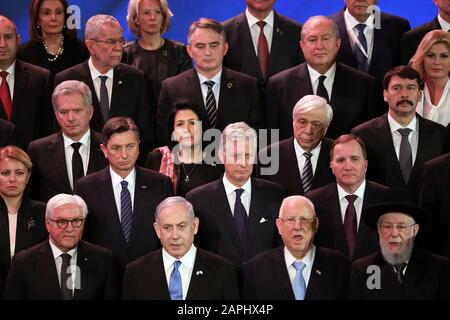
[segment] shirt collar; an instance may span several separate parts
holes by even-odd
[[[0,69],[0,71],[4,71],[8,72],[8,76],[14,76],[15,72],[15,67],[16,61],[15,61],[5,70]]]
[[[210,79],[209,79],[205,77],[199,73],[197,73],[201,84],[202,84],[206,81],[214,81],[215,85],[218,84],[220,85],[222,70],[224,69],[221,69],[215,76]]]
[[[64,148],[70,147],[72,143],[79,142],[84,146],[87,146],[89,141],[90,135],[90,130],[87,130],[87,131],[82,137],[79,141],[72,140],[72,139],[68,137],[63,133],[62,132],[64,143]]]
[[[256,23],[260,21],[260,20],[252,15],[247,8],[245,11],[246,17],[250,28],[254,26]],[[271,12],[269,14],[263,21],[265,21],[267,25],[268,25],[273,28],[274,24],[274,12],[272,9]]]
[[[316,248],[314,244],[313,244],[311,248],[305,256],[300,260],[296,259],[285,246],[284,249],[284,254],[286,265],[289,268],[294,262],[299,261],[303,262],[307,267],[312,268],[313,263],[315,258],[315,254]]]
[[[307,66],[312,83],[313,83],[318,80],[318,78],[323,74],[321,74],[314,69],[308,64],[307,65]],[[328,78],[326,79],[334,78],[334,77],[336,70],[336,63],[334,63],[324,75]]]
[[[306,152],[299,144],[295,138],[294,136],[294,146],[295,152],[297,156],[298,157],[302,155]],[[322,140],[321,140],[317,146],[309,152],[314,156],[320,153],[320,151]]]
[[[192,244],[190,248],[185,254],[184,256],[178,259],[169,254],[163,247],[162,252],[163,262],[165,270],[167,270],[172,267],[175,261],[177,260],[181,261],[181,264],[187,267],[192,270],[194,266],[196,255],[197,250],[194,244]]]
[[[53,256],[55,260],[63,254],[64,254],[63,250],[62,252],[55,244],[54,245],[51,239],[49,239],[50,248],[51,248]],[[77,251],[77,245],[76,247],[72,249],[67,252],[65,252],[71,256],[71,259]]]
[[[353,30],[358,24],[365,24],[367,28],[374,28],[374,18],[373,14],[369,15],[367,19],[363,22],[359,22],[356,18],[349,13],[348,8],[346,8],[346,10],[344,12],[344,18],[349,27]]]
[[[114,71],[113,73],[114,68],[110,69],[106,74],[103,74],[98,71],[95,67],[92,61],[92,57],[90,57],[88,61],[88,63],[91,73],[93,79],[97,79],[99,76],[103,76],[106,75],[108,78],[113,79],[113,77]]]
[[[124,179],[117,174],[111,167],[109,167],[112,183],[114,188],[121,184],[121,182],[125,180],[126,181],[128,182],[128,185],[133,185],[135,180],[136,170],[135,168],[130,172],[128,176]]]
[[[362,199],[364,197],[364,193],[366,185],[366,180],[364,180],[361,184],[356,190],[353,194],[354,195],[358,196],[357,197]],[[337,183],[338,196],[340,201],[344,199],[345,197],[346,196],[351,194],[347,192]]]
[[[414,117],[408,125],[404,127],[397,122],[396,122],[394,118],[388,113],[388,122],[390,126],[391,132],[392,133],[396,132],[399,129],[404,128],[408,128],[412,130],[413,131],[417,131],[417,126],[416,128],[417,122],[417,118],[415,115]]]
[[[442,29],[442,30],[446,31],[450,30],[450,23],[446,21],[438,14],[438,20],[440,25]]]
[[[244,189],[244,191],[250,193],[251,191],[251,178],[248,179],[243,186],[239,188],[234,185],[227,179],[226,174],[224,174],[222,179],[227,196],[232,194],[237,189]]]

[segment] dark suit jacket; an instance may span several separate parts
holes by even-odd
[[[17,214],[17,222],[15,248],[15,254],[44,240],[48,237],[48,234],[45,225],[45,211],[46,207],[45,203],[31,200],[27,198],[23,198],[21,205]],[[1,298],[3,291],[5,279],[11,263],[10,248],[10,238],[8,212],[6,205],[0,196],[0,270],[2,270],[0,276],[0,298]]]
[[[197,252],[188,290],[185,300],[235,300],[239,299],[239,289],[237,268],[228,261],[221,257],[207,251],[197,248]],[[123,285],[122,298],[132,300],[170,300],[169,291],[162,256],[162,249],[158,249],[128,264],[125,272]]]
[[[15,131],[15,126],[10,122],[0,118],[0,148],[9,145],[14,145],[16,140],[15,135],[16,135]]]
[[[442,257],[414,248],[405,273],[402,284],[400,286],[395,273],[393,267],[385,261],[380,252],[377,252],[371,255],[353,262],[352,268],[351,281],[348,299],[371,300],[425,300],[450,299],[450,261],[446,258]],[[372,283],[372,281],[367,279],[374,276],[374,272],[366,269],[370,266],[379,266],[380,273],[381,277],[380,282],[380,289],[368,289],[367,282]]]
[[[420,191],[419,204],[427,210],[428,217],[431,221],[431,228],[429,235],[431,236],[429,250],[438,254],[450,257],[450,205],[450,153],[444,155],[428,161],[424,165],[424,173]]]
[[[357,242],[354,254],[350,257],[347,246],[346,236],[341,213],[337,185],[335,181],[322,187],[311,191],[306,195],[314,204],[319,221],[319,227],[315,239],[315,243],[319,246],[327,247],[339,251],[353,260],[366,256],[378,250],[379,250],[379,240],[378,233],[367,226],[364,222],[361,213],[357,236]],[[364,193],[363,208],[369,205],[377,203],[381,199],[383,194],[388,188],[382,185],[366,180],[366,187]]]
[[[273,175],[261,175],[261,169],[259,175],[260,178],[277,183],[284,187],[290,195],[303,195],[304,193],[302,182],[294,147],[294,138],[290,138],[271,145],[260,151],[259,161],[261,161],[261,155],[269,155],[275,151],[276,149],[279,155],[279,159],[275,159],[269,164],[273,166],[276,160],[279,164],[277,173]],[[313,179],[312,190],[335,180],[334,176],[330,168],[330,151],[333,140],[327,138],[323,138],[322,142],[317,165]],[[260,168],[268,166],[261,164]]]
[[[385,13],[380,13],[380,20],[381,28],[374,29],[373,42],[373,50],[369,67],[369,74],[373,76],[382,83],[385,73],[395,66],[400,65],[400,45],[402,36],[406,31],[410,30],[410,24],[406,19],[393,15]],[[339,29],[341,40],[341,45],[338,53],[337,60],[351,67],[358,68],[357,61],[351,46],[345,23],[344,14],[345,9],[330,16],[331,19],[335,21]]]
[[[228,68],[242,72],[256,78],[262,87],[269,77],[279,72],[297,65],[304,61],[303,54],[299,46],[302,25],[279,14],[274,11],[274,24],[272,41],[265,79],[263,78],[251,36],[246,16],[244,12],[223,22],[223,25],[227,35],[227,40],[229,47],[223,63]]]
[[[28,152],[33,164],[30,184],[32,192],[31,197],[43,201],[47,201],[56,194],[63,193],[72,194],[72,189],[70,185],[67,171],[63,137],[61,132],[49,136],[32,142],[28,148]],[[87,174],[95,172],[104,168],[108,163],[100,149],[101,139],[101,135],[91,130],[91,138],[89,158],[89,162],[87,170]]]
[[[417,27],[405,33],[402,38],[401,45],[401,59],[400,61],[402,65],[408,65],[409,61],[415,53],[420,43],[425,35],[430,31],[438,29],[442,29],[441,28],[437,15],[432,21],[428,22]]]
[[[255,178],[251,178],[252,187],[250,209],[248,217],[248,243],[243,249],[237,229],[225,191],[222,178],[215,181],[194,189],[186,195],[186,199],[192,203],[196,214],[200,221],[199,231],[196,237],[196,243],[204,249],[220,255],[238,266],[242,266],[248,259],[263,251],[277,247],[281,242],[275,223],[281,203],[286,194],[285,190],[277,184]]]
[[[266,300],[295,300],[294,294],[286,265],[283,245],[281,247],[264,252],[249,260],[244,269],[244,291],[243,295],[245,299]],[[305,300],[330,300],[345,299],[350,278],[350,274],[351,264],[350,260],[340,253],[331,249],[317,247],[310,277],[306,291]]]
[[[223,67],[220,88],[220,95],[217,108],[218,106],[217,122],[215,128],[223,130],[228,124],[243,121],[255,129],[263,128],[265,124],[264,115],[260,102],[258,86],[255,79],[241,73]],[[157,127],[158,146],[162,146],[169,145],[169,140],[173,124],[169,124],[169,117],[171,109],[178,103],[187,103],[192,106],[203,122],[203,131],[211,127],[207,117],[197,72],[194,68],[173,77],[167,78],[163,82],[158,104]]]
[[[17,131],[23,140],[24,145],[27,146],[31,141],[50,134],[56,131],[56,121],[51,104],[52,79],[48,70],[39,67],[16,59],[15,65],[14,88],[11,121],[16,127]],[[0,118],[6,119],[6,116],[3,105],[0,101]]]
[[[358,126],[352,130],[352,133],[362,138],[365,144],[369,163],[367,175],[368,179],[375,181],[387,186],[392,187],[408,188],[413,194],[416,200],[418,199],[418,190],[420,179],[423,173],[423,166],[424,162],[447,152],[448,134],[447,129],[439,124],[423,118],[420,115],[416,114],[419,125],[419,138],[416,158],[407,184],[404,180],[395,151],[389,124],[387,114],[371,120]]]
[[[379,105],[378,101],[381,100],[376,96],[378,92],[374,78],[358,70],[349,67],[341,63],[337,63],[330,104],[333,108],[334,116],[327,132],[327,136],[334,139],[342,134],[347,133],[355,126],[380,114]],[[265,89],[266,113],[269,128],[274,129],[280,129],[280,139],[286,139],[293,136],[292,119],[292,112],[295,105],[303,96],[313,94],[310,78],[306,62],[293,68],[283,71],[269,79]]]
[[[154,146],[155,140],[155,126],[154,121],[155,107],[154,96],[150,85],[147,81],[143,72],[126,64],[121,63],[114,68],[114,76],[112,94],[110,106],[110,117],[122,116],[132,118],[138,127],[140,132],[140,137],[142,142],[141,149],[144,155]],[[86,62],[79,64],[57,74],[55,78],[55,85],[67,80],[76,80],[84,82],[92,90],[94,113],[90,123],[92,129],[101,133],[104,124],[104,120],[101,111],[98,97],[97,97],[89,67],[87,60]]]
[[[136,175],[133,212],[133,219],[130,239],[127,244],[124,236],[115,202],[110,173],[110,166],[102,170],[80,179],[75,184],[74,193],[82,197],[88,206],[89,213],[87,220],[85,236],[86,240],[111,250],[119,259],[123,268],[130,262],[160,247],[160,243],[153,228],[155,210],[158,204],[166,198],[173,195],[173,187],[169,178],[153,171],[136,166]]]
[[[11,267],[7,280],[5,288],[5,299],[10,300],[61,300],[62,296],[55,262],[49,242],[47,240],[15,255]],[[80,270],[80,289],[75,289],[73,299],[81,300],[118,299],[120,292],[120,274],[117,266],[110,251],[100,247],[84,241],[78,242],[77,261],[77,266]]]

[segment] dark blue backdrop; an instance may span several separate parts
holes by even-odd
[[[190,23],[200,17],[210,17],[222,21],[241,12],[245,6],[245,0],[168,0],[174,14],[171,29],[166,33],[166,37],[185,42],[187,29]],[[308,17],[319,14],[328,15],[335,12],[343,7],[344,0],[277,0],[275,8],[282,14],[303,23]],[[378,4],[383,11],[399,15],[408,19],[413,27],[430,20],[436,16],[437,10],[432,0],[379,0]],[[81,10],[81,25],[80,36],[84,39],[84,25],[88,18],[94,14],[105,13],[113,15],[120,20],[127,39],[132,39],[133,35],[128,32],[125,20],[128,0],[69,0],[70,4],[79,6]],[[0,13],[8,16],[15,20],[24,41],[30,39],[27,32],[28,22],[28,10],[29,0],[0,0]]]

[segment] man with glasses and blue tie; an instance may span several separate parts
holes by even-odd
[[[210,300],[239,299],[239,288],[237,268],[228,261],[221,257],[197,247],[193,243],[194,237],[197,233],[199,225],[199,219],[195,216],[192,204],[183,198],[178,196],[167,198],[159,204],[156,210],[154,228],[161,242],[163,248],[150,253],[128,265],[125,273],[122,298],[136,300],[200,300]]]
[[[302,196],[290,196],[283,200],[276,223],[278,231],[282,238],[284,246],[264,252],[251,259],[244,268],[244,289],[243,294],[245,299],[270,300],[328,300],[345,299],[350,277],[350,260],[340,253],[336,251],[324,248],[316,247],[313,243],[319,224],[319,220],[316,216],[314,206],[310,200]]]
[[[368,206],[365,210],[363,217],[367,225],[374,230],[378,231],[381,250],[366,257],[353,261],[349,298],[361,300],[430,300],[450,299],[450,260],[444,257],[438,256],[416,248],[414,243],[420,228],[426,224],[427,216],[422,208],[414,204],[411,194],[405,189],[396,188],[387,191],[379,203]]]
[[[105,15],[96,15],[87,20],[85,31],[86,45],[90,53],[90,59],[57,74],[55,78],[56,85],[66,80],[77,80],[86,83],[92,91],[94,112],[91,122],[92,129],[100,133],[103,126],[109,118],[120,116],[130,117],[135,121],[141,133],[141,150],[146,155],[149,148],[154,146],[155,140],[155,124],[152,116],[155,112],[154,107],[154,98],[152,86],[147,81],[143,72],[131,66],[121,63],[123,48],[125,42],[122,29],[119,23],[113,16]]]
[[[86,204],[79,196],[64,194],[58,194],[48,201],[46,211],[46,226],[49,233],[49,239],[44,242],[34,246],[15,255],[11,267],[6,283],[5,294],[5,299],[20,300],[84,300],[117,299],[120,291],[120,275],[117,263],[114,259],[111,251],[81,240],[84,229],[84,223],[88,212]]]

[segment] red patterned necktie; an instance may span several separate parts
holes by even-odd
[[[258,21],[257,24],[260,28],[260,31],[258,39],[257,53],[260,66],[262,74],[264,78],[266,77],[266,73],[269,56],[268,43],[264,33],[264,27],[267,23],[264,21]]]
[[[9,86],[6,80],[7,76],[8,76],[8,72],[4,71],[1,71],[0,74],[2,81],[0,87],[0,99],[3,105],[5,112],[7,121],[11,119],[12,107],[11,97],[10,92]]]

